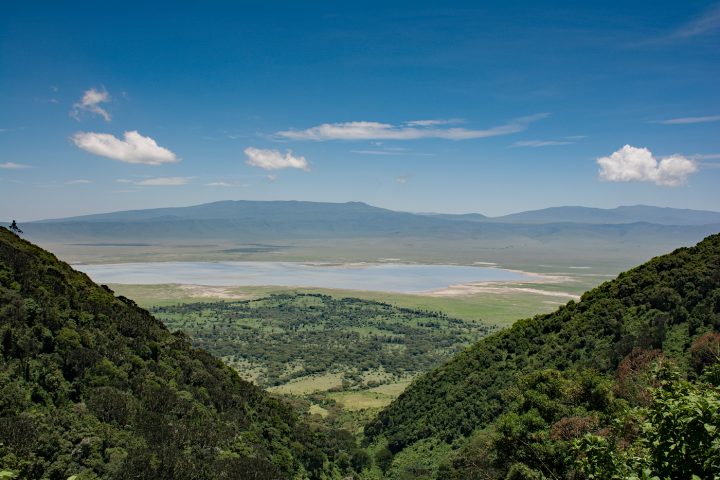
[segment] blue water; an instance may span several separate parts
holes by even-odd
[[[389,264],[327,265],[286,262],[159,262],[88,265],[77,265],[76,268],[86,273],[97,283],[140,284],[193,284],[213,286],[233,286],[237,285],[307,287],[411,293],[439,290],[451,285],[490,281],[511,281],[528,280],[522,273],[489,267],[447,265]]]

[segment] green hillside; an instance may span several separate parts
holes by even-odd
[[[718,348],[720,324],[720,235],[712,235],[693,248],[682,248],[627,272],[585,294],[579,302],[571,302],[554,313],[520,321],[508,329],[481,340],[448,363],[413,382],[409,388],[365,428],[366,436],[376,444],[388,443],[384,462],[392,466],[390,478],[495,478],[561,478],[568,472],[568,462],[583,455],[570,454],[571,441],[589,432],[598,432],[626,407],[644,407],[660,393],[638,387],[650,367],[667,359],[675,377],[693,380],[703,372],[698,352]],[[440,461],[424,469],[417,466],[435,452],[442,452]],[[551,429],[564,425],[575,433],[553,438]],[[643,402],[626,391],[638,388],[644,392]],[[716,415],[707,428],[714,429],[720,420]],[[621,382],[631,372],[631,388]],[[711,389],[705,396],[718,398],[717,389]],[[444,462],[444,473],[438,474],[437,465]],[[655,376],[655,386],[662,384],[662,378]],[[531,476],[529,464],[539,468]],[[720,448],[720,439],[715,438],[714,445]],[[615,478],[609,474],[595,478]]]
[[[47,252],[0,228],[0,472],[20,478],[75,479],[221,479],[340,478],[362,467],[367,458],[348,433],[320,431],[301,422],[289,406],[239,378],[232,370],[206,352],[191,347],[187,336],[170,333],[160,322],[129,300],[95,284]]]

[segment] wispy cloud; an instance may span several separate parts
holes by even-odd
[[[698,165],[702,168],[720,168],[720,153],[713,153],[711,154],[696,154],[691,156],[690,158],[696,161]]]
[[[309,166],[307,160],[302,156],[296,156],[289,150],[284,154],[277,150],[264,149],[260,149],[252,147],[248,147],[243,151],[247,157],[246,164],[256,167],[262,168],[268,170],[273,170],[289,168],[294,168],[298,169],[309,170]]]
[[[292,140],[309,140],[318,141],[341,140],[411,140],[427,138],[434,138],[452,140],[462,140],[484,138],[515,133],[525,130],[530,123],[548,117],[548,113],[542,113],[515,119],[505,124],[490,128],[481,130],[456,127],[444,128],[438,128],[437,124],[428,124],[428,120],[416,121],[412,124],[408,122],[398,125],[377,122],[361,121],[322,124],[305,130],[294,130],[280,131],[276,135],[282,138]]]
[[[88,112],[102,117],[107,122],[111,122],[111,116],[107,110],[100,106],[101,104],[110,102],[111,100],[109,93],[103,89],[102,91],[92,88],[84,92],[83,96],[80,101],[74,104],[72,109],[70,115],[77,120],[80,120],[80,117],[83,112]]]
[[[427,120],[416,120],[405,122],[404,125],[409,126],[426,127],[442,125],[464,123],[464,119],[429,119]]]
[[[366,155],[391,156],[435,156],[435,154],[429,153],[423,153],[408,151],[382,150],[350,150],[351,153]]]
[[[90,153],[119,161],[136,164],[159,165],[169,163],[175,163],[180,160],[178,156],[168,149],[158,145],[154,139],[143,136],[136,131],[126,131],[123,141],[110,134],[86,132],[79,132],[72,136],[72,140],[77,147]]]
[[[692,124],[714,122],[720,121],[720,115],[713,115],[711,116],[687,117],[683,117],[664,120],[654,121],[650,123],[655,123],[669,125]]]
[[[85,179],[74,179],[76,180],[71,180],[64,182],[64,184],[69,185],[75,185],[90,184],[94,183],[93,181]]]
[[[649,149],[633,147],[626,145],[619,150],[607,157],[598,158],[597,162],[600,167],[599,176],[601,180],[616,182],[651,182],[661,186],[675,187],[685,184],[689,175],[698,171],[697,163],[693,160],[677,154],[657,160]]]
[[[408,182],[409,178],[408,176],[403,175],[395,177],[395,181],[400,184],[404,184]]]
[[[233,182],[221,181],[216,181],[214,182],[209,182],[205,184],[205,186],[212,187],[237,188],[240,187],[247,187],[250,185],[246,184],[242,184]]]
[[[273,174],[270,174],[266,175],[266,180],[270,182],[275,182],[278,178],[278,176]]]
[[[23,169],[32,168],[30,165],[20,164],[12,162],[5,162],[0,164],[0,168],[5,169]]]
[[[681,26],[674,32],[672,36],[678,38],[689,38],[712,33],[716,31],[720,30],[720,3],[716,3],[697,18]]]
[[[534,148],[552,146],[558,146],[572,144],[575,142],[567,141],[539,140],[529,140],[527,141],[519,141],[514,143],[513,146],[518,147],[529,147]]]
[[[690,158],[697,160],[720,160],[720,153],[714,153],[712,154],[700,154],[692,155]]]
[[[155,177],[133,182],[132,183],[139,186],[179,186],[188,184],[193,177]]]

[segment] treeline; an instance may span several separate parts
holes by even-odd
[[[384,303],[352,298],[339,298],[318,294],[279,294],[256,300],[225,302],[205,302],[156,307],[150,310],[171,329],[186,332],[195,345],[223,358],[240,369],[256,369],[262,373],[255,380],[262,386],[279,385],[297,377],[332,372],[347,372],[349,379],[368,372],[381,372],[397,377],[428,371],[450,358],[466,346],[489,333],[494,328],[479,321],[473,322],[449,317],[444,313],[401,308]]]

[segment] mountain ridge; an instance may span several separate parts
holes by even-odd
[[[652,206],[639,204],[635,205],[624,205],[612,208],[600,208],[580,206],[560,206],[519,212],[493,217],[475,212],[456,214],[428,212],[422,213],[392,210],[358,201],[340,202],[321,202],[289,200],[260,201],[250,200],[224,200],[182,207],[167,207],[127,210],[39,220],[25,223],[32,224],[41,223],[156,220],[167,219],[232,219],[253,209],[253,213],[271,214],[281,212],[286,213],[297,213],[305,211],[313,211],[313,213],[341,214],[392,214],[409,215],[457,221],[507,223],[578,223],[605,224],[646,222],[667,225],[695,225],[720,224],[720,213],[715,211]]]

